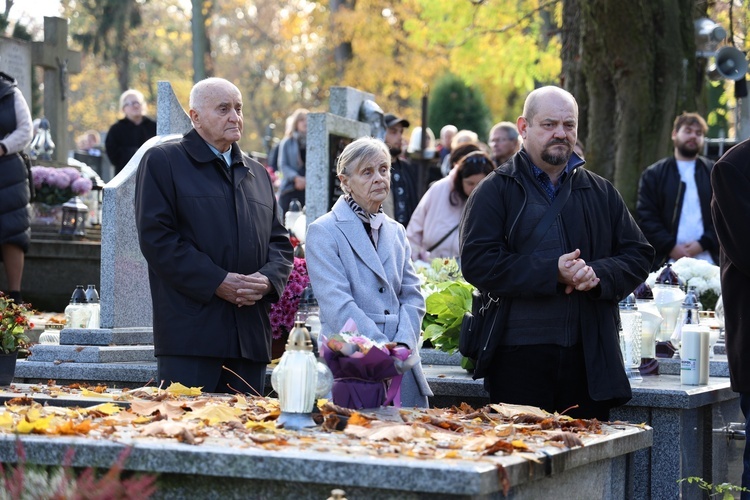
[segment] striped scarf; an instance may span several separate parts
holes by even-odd
[[[349,195],[345,195],[345,200],[356,215],[362,221],[366,231],[376,249],[377,247],[379,229],[384,221],[385,217],[382,206],[379,208],[377,213],[373,214],[366,211]]]

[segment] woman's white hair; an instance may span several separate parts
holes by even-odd
[[[340,155],[337,161],[337,174],[344,175],[348,177],[359,170],[363,166],[371,164],[384,156],[390,165],[391,159],[390,153],[386,144],[381,140],[371,137],[363,137],[354,141],[346,146]]]

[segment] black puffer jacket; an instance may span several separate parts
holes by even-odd
[[[24,252],[28,251],[30,240],[30,220],[29,209],[30,195],[27,170],[25,164],[19,154],[11,153],[0,157],[0,244],[12,244],[22,248]],[[16,85],[14,80],[8,80],[4,74],[0,76],[0,137],[4,137],[16,129],[15,109],[14,105],[15,101]]]

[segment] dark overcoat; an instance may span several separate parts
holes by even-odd
[[[236,143],[232,145],[232,164],[228,171],[223,159],[214,154],[196,131],[192,130],[179,141],[157,145],[147,151],[141,161],[137,175],[135,198],[135,212],[141,250],[148,264],[153,307],[155,355],[241,357],[256,362],[269,362],[271,358],[271,330],[268,313],[271,304],[281,296],[292,267],[292,248],[287,232],[280,221],[271,179],[263,166],[242,153]],[[248,274],[259,272],[270,279],[273,290],[264,299],[252,306],[239,307],[218,297],[215,292],[229,272]]]
[[[731,149],[717,162],[712,171],[711,178],[713,190],[713,199],[711,205],[713,219],[720,246],[720,259],[722,300],[724,307],[726,348],[732,389],[737,392],[750,392],[750,308],[750,234],[747,230],[750,215],[750,140],[746,140]]]
[[[518,236],[519,225],[523,224],[528,195],[526,190],[534,187],[530,164],[520,152],[485,178],[469,197],[460,226],[461,268],[466,280],[480,289],[512,301],[516,297],[527,298],[556,296],[578,308],[590,395],[595,401],[614,400],[621,404],[631,398],[631,389],[624,369],[619,347],[619,317],[618,302],[647,278],[654,252],[639,229],[618,192],[608,181],[580,166],[574,169],[565,182],[573,183],[570,197],[559,215],[567,237],[565,252],[581,249],[581,256],[601,280],[598,286],[587,292],[574,292],[567,298],[558,282],[558,258],[545,258],[532,252],[529,256],[518,252],[523,243]],[[493,331],[488,350],[478,360],[477,369],[492,369],[489,364],[499,341]]]

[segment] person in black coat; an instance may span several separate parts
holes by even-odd
[[[750,357],[750,317],[747,313],[750,308],[750,236],[747,231],[750,209],[750,140],[745,140],[725,153],[714,166],[711,175],[713,194],[711,205],[712,216],[720,247],[721,286],[725,320],[726,349],[732,390],[740,393],[740,405],[746,420],[746,441],[744,453],[744,469],[742,477],[742,487],[750,490],[750,365],[747,361]],[[750,494],[746,491],[741,494],[744,500],[750,499]]]
[[[105,139],[105,147],[107,155],[115,169],[115,174],[119,173],[142,145],[149,139],[155,136],[157,131],[156,122],[145,116],[147,106],[143,94],[137,90],[129,89],[122,94],[119,100],[120,108],[126,116],[110,127]]]
[[[240,391],[263,394],[266,365],[271,359],[270,304],[281,296],[292,267],[292,247],[286,230],[281,223],[271,179],[263,166],[242,153],[237,143],[242,133],[242,97],[236,86],[224,79],[210,78],[195,84],[190,95],[190,115],[194,128],[178,141],[156,145],[145,153],[137,172],[135,198],[135,216],[141,250],[148,264],[153,308],[154,346],[160,380],[201,387],[206,392],[230,392],[232,388]],[[238,379],[222,366],[230,368],[245,380]]]
[[[684,257],[692,257],[718,264],[718,244],[711,216],[710,205],[712,194],[710,176],[713,161],[698,154],[703,148],[705,134],[709,128],[704,119],[696,113],[683,113],[674,120],[672,135],[674,146],[674,155],[658,161],[644,170],[640,178],[636,210],[639,227],[657,252],[651,271],[659,270],[665,263]]]
[[[30,244],[30,221],[29,212],[30,190],[27,167],[19,154],[29,143],[32,137],[32,120],[28,106],[14,79],[0,71],[0,258],[3,262],[9,287],[8,294],[17,303],[22,303],[21,285],[26,253]]]
[[[574,417],[608,419],[610,409],[631,399],[631,391],[619,348],[618,303],[647,278],[654,253],[629,212],[621,196],[607,180],[583,168],[584,161],[572,152],[577,139],[578,107],[572,95],[558,87],[548,86],[532,91],[516,124],[525,144],[520,151],[484,179],[469,196],[460,227],[460,253],[462,273],[468,282],[503,302],[497,322],[485,324],[492,328],[476,363],[475,378],[484,376],[491,401],[538,406],[550,412],[565,412]],[[566,202],[532,250],[521,250],[561,192],[571,188]]]

